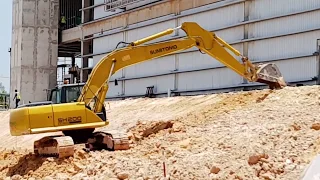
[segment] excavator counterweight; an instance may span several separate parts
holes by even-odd
[[[45,137],[35,142],[34,147],[34,153],[41,155],[53,155],[59,157],[73,156],[75,143],[85,143],[89,149],[98,149],[125,150],[129,148],[129,140],[126,134],[102,131],[94,132],[96,128],[107,126],[109,122],[107,118],[104,104],[108,88],[110,77],[119,70],[132,65],[168,55],[194,47],[198,48],[201,53],[205,53],[217,60],[250,82],[258,82],[266,84],[272,89],[278,89],[283,88],[286,84],[277,66],[272,63],[256,65],[252,63],[237,50],[220,38],[214,33],[201,28],[197,23],[191,22],[184,22],[180,27],[172,28],[130,43],[125,43],[127,46],[115,50],[105,56],[95,65],[76,102],[56,104],[47,102],[40,105],[36,103],[27,105],[13,110],[10,115],[10,131],[13,136],[61,131],[65,134],[61,136],[51,136]],[[186,33],[186,37],[172,40],[143,45],[146,43],[169,34],[181,29]],[[241,57],[242,62],[238,60],[230,53],[226,50],[230,50],[235,56]]]

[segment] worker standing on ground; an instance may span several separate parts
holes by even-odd
[[[20,94],[17,90],[16,88],[15,90],[15,95],[13,99],[13,101],[16,100],[16,107],[15,108],[19,107],[18,106],[18,102],[19,103],[21,98],[20,95]]]
[[[64,30],[66,26],[66,18],[63,13],[61,15],[61,19],[60,24],[61,30]]]

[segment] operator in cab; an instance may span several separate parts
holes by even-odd
[[[13,101],[16,100],[15,103],[16,101],[16,107],[14,108],[17,108],[21,98],[20,95],[20,94],[17,90],[16,88],[15,91],[15,95],[13,99]]]

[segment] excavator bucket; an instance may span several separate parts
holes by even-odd
[[[257,82],[268,84],[270,89],[280,89],[286,86],[286,82],[285,82],[283,77],[277,66],[273,63],[269,63],[265,64],[262,64],[258,66],[257,74],[258,80],[257,78]]]

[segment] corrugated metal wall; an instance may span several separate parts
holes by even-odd
[[[250,10],[249,14],[250,20],[257,19],[261,19],[270,17],[274,17],[282,15],[294,13],[302,11],[311,10],[309,9],[319,8],[320,4],[320,0],[253,0],[250,5],[249,12]]]
[[[320,0],[255,0],[251,1],[227,0],[180,12],[178,16],[174,14],[131,25],[127,28],[140,27],[131,30],[103,32],[110,35],[93,39],[94,59],[94,65],[107,53],[114,49],[119,41],[130,42],[176,26],[187,21],[195,21],[206,29],[214,32],[254,62],[273,62],[277,64],[287,81],[292,82],[310,80],[319,75],[319,57],[312,54],[317,51],[317,39],[320,39]],[[205,54],[201,53],[194,48],[188,51],[152,60],[128,67],[113,75],[109,87],[108,97],[140,95],[144,94],[147,86],[155,86],[154,93],[166,93],[168,89],[181,92],[216,89],[228,87],[240,86],[247,81],[231,70],[225,67],[218,61]],[[174,34],[151,41],[156,42],[174,38]],[[102,17],[99,9],[95,14],[96,18]],[[119,79],[119,86],[114,86],[114,79]],[[179,31],[178,37],[185,35],[183,31]],[[169,19],[163,22],[156,23],[162,19]]]
[[[309,32],[285,36],[261,40],[253,41],[249,42],[248,48],[249,50],[249,56],[252,61],[261,61],[278,59],[282,59],[298,57],[304,55],[310,55],[317,50],[316,44],[316,40],[320,37],[320,30]]]

